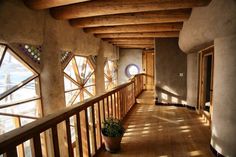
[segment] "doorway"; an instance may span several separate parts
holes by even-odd
[[[142,64],[143,70],[146,74],[145,89],[148,90],[154,90],[154,51],[152,50],[145,50],[144,52],[143,50],[142,59]]]
[[[213,81],[214,63],[214,47],[212,46],[199,52],[199,88],[198,111],[204,115],[209,121],[210,122],[213,109],[212,99],[213,93]]]

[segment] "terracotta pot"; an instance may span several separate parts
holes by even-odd
[[[123,136],[117,137],[109,137],[102,134],[104,141],[106,150],[112,153],[114,153],[120,150],[120,145],[122,137]]]

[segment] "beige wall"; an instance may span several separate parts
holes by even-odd
[[[91,34],[84,33],[82,29],[72,28],[67,21],[56,20],[51,17],[48,11],[38,11],[32,10],[26,7],[21,0],[8,0],[6,1],[1,1],[0,8],[0,27],[1,25],[0,34],[0,42],[7,43],[25,43],[35,45],[42,45],[46,36],[48,36],[47,31],[52,29],[48,27],[53,27],[57,42],[58,42],[60,50],[64,50],[71,51],[77,54],[84,55],[97,55],[99,49],[102,44],[104,48],[104,56],[109,57],[117,57],[115,52],[114,46],[104,41],[102,41],[98,38],[96,38]]]
[[[187,89],[186,90],[187,83],[187,79],[186,81],[187,75],[187,55],[182,52],[179,48],[178,43],[178,39],[176,38],[171,38],[169,39],[156,39],[155,44],[156,42],[155,49],[155,62],[156,62],[155,66],[156,72],[155,76],[156,80],[155,79],[156,84],[155,86],[158,98],[159,103],[160,102],[167,103],[181,103],[179,104],[185,103],[186,99]],[[183,77],[179,76],[180,73],[183,73]]]
[[[195,107],[197,106],[198,90],[198,53],[187,54],[187,105]]]
[[[212,132],[211,145],[220,153],[225,156],[230,157],[236,157],[236,148],[235,150],[236,142],[235,138],[236,130],[236,115],[235,117],[236,109],[236,98],[235,100],[236,92],[236,52],[235,54],[236,46],[236,33],[234,35],[222,38],[216,39],[214,43],[215,45],[215,59],[214,74],[213,97],[213,104],[212,127]]]
[[[141,73],[142,69],[142,49],[120,49],[118,64],[118,84],[124,83],[125,82],[129,79],[125,74],[125,70],[126,66],[130,64],[134,64],[138,65],[138,66],[140,70]]]

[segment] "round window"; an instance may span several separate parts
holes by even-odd
[[[140,71],[139,72],[139,67],[137,65],[133,64],[130,64],[126,67],[125,72],[127,77],[130,77],[139,73]]]

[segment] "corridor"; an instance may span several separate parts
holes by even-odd
[[[126,132],[122,140],[121,151],[116,154],[111,154],[103,150],[99,155],[101,157],[168,157],[214,157],[210,149],[210,130],[209,125],[207,125],[203,118],[199,116],[196,112],[183,107],[167,106],[155,106],[150,96],[152,94],[149,92],[144,92],[137,101],[141,103],[135,105],[126,120],[125,123]],[[149,103],[145,103],[144,99],[145,100]]]

